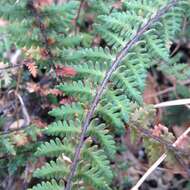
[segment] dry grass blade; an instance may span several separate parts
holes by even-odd
[[[168,101],[164,102],[154,105],[154,108],[158,108],[167,107],[173,106],[186,105],[190,104],[190,99],[180,99],[178,100]]]

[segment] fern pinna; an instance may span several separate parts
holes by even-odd
[[[172,65],[174,60],[170,58],[169,51],[171,42],[180,31],[186,8],[188,5],[188,0],[147,0],[143,1],[139,0],[128,0],[122,1],[120,7],[116,9],[110,6],[112,1],[96,1],[90,0],[86,2],[91,9],[97,10],[92,32],[88,35],[81,32],[74,32],[72,22],[77,14],[77,10],[80,6],[80,1],[70,1],[58,6],[55,4],[42,9],[38,9],[26,1],[18,1],[17,7],[27,9],[27,15],[19,15],[28,18],[32,17],[30,25],[33,29],[33,33],[28,33],[31,37],[28,42],[40,47],[44,46],[48,52],[49,59],[43,60],[37,60],[38,63],[42,62],[41,67],[44,66],[48,67],[56,64],[62,64],[74,68],[77,74],[75,77],[69,78],[56,87],[67,96],[73,97],[73,102],[52,110],[49,114],[55,117],[55,121],[44,130],[44,133],[50,136],[51,140],[42,144],[38,149],[36,153],[38,157],[44,156],[50,158],[46,164],[34,172],[34,177],[43,179],[43,182],[31,188],[34,190],[40,190],[55,189],[60,190],[64,189],[68,190],[73,189],[81,190],[86,189],[113,189],[112,182],[114,175],[111,163],[114,159],[115,154],[117,150],[114,135],[120,135],[124,134],[124,128],[130,117],[130,114],[133,110],[131,104],[136,102],[139,106],[143,104],[142,93],[144,89],[147,70],[150,66],[157,64],[160,60],[164,61],[166,65]],[[90,47],[95,37],[100,37],[103,45]],[[27,46],[25,38],[21,39],[14,39],[20,47]],[[44,43],[39,44],[38,40],[39,36],[39,30],[41,30],[42,38]],[[48,39],[54,39],[56,42],[49,48]],[[21,26],[26,24],[28,29],[28,22],[21,22]],[[44,28],[35,27],[44,23]],[[8,29],[13,33],[11,26]],[[15,24],[20,26],[20,23],[14,22]],[[6,19],[6,11],[3,11]],[[26,33],[24,26],[22,31]],[[39,24],[39,14],[41,19]],[[9,6],[9,2],[5,5]]]

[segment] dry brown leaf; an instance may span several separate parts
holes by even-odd
[[[76,74],[76,72],[74,68],[67,66],[59,66],[59,64],[56,68],[56,74],[57,76],[66,77],[64,76],[74,77]]]
[[[27,59],[29,60],[25,60],[24,63],[33,77],[36,78],[38,72],[36,63],[31,59]]]

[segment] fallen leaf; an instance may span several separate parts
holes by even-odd
[[[38,72],[36,63],[31,59],[28,59],[24,61],[24,63],[33,77],[36,78]]]

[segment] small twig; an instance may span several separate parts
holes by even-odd
[[[180,44],[178,43],[173,51],[170,56],[173,57],[179,49],[180,48]]]
[[[156,22],[168,11],[179,2],[181,1],[179,0],[172,0],[171,2],[167,4],[164,8],[160,9],[157,13],[153,14],[155,15],[149,19],[145,24],[141,26],[137,32],[131,40],[127,42],[127,43],[121,51],[117,53],[116,57],[111,66],[106,73],[104,78],[99,87],[97,88],[95,97],[94,97],[89,110],[84,120],[80,137],[79,143],[75,151],[74,156],[73,162],[72,162],[70,171],[69,176],[68,176],[66,185],[65,190],[71,190],[72,180],[77,168],[79,159],[80,159],[80,153],[83,146],[86,133],[87,130],[89,126],[99,101],[106,87],[109,80],[113,73],[132,47],[136,44],[144,33]]]
[[[49,44],[48,39],[47,32],[43,23],[41,18],[43,14],[41,14],[41,12],[36,9],[34,5],[34,0],[28,0],[27,8],[29,9],[31,13],[34,17],[36,22],[36,24],[40,31],[41,32],[42,42],[44,45],[47,52],[49,58],[52,63],[51,66],[51,68],[52,66],[54,73],[56,69],[55,66],[54,57],[50,47]]]
[[[147,178],[162,162],[166,157],[168,155],[165,153],[151,166],[152,167],[147,170],[147,171],[138,182],[131,190],[138,190],[138,189]]]
[[[80,5],[78,9],[77,14],[74,20],[75,30],[75,36],[77,33],[77,24],[80,14],[82,7],[85,1],[86,0],[81,0],[80,3]]]
[[[142,184],[149,176],[164,160],[167,156],[167,153],[163,153],[165,154],[162,154],[160,158],[153,164],[141,178],[137,183],[131,190],[138,190],[139,188]],[[176,146],[179,142],[180,141],[182,140],[182,137],[187,136],[190,131],[190,127],[173,143],[173,146],[176,147]]]
[[[22,98],[19,94],[16,94],[16,95],[18,98],[20,102],[22,110],[23,115],[25,122],[24,126],[25,124],[25,126],[29,125],[31,121],[30,122],[30,118],[27,110]]]
[[[20,131],[27,129],[29,129],[33,127],[34,126],[28,125],[29,126],[23,125],[22,127],[9,130],[8,131],[0,132],[0,136],[8,135],[15,132]]]
[[[22,75],[23,67],[20,67],[18,71],[17,81],[16,86],[15,94],[17,95],[19,93],[19,89],[21,81]],[[15,116],[16,114],[17,124],[17,129],[19,125],[18,107],[18,101],[16,101]]]
[[[22,64],[14,64],[16,65],[11,65],[1,68],[0,67],[0,71],[13,69],[14,68],[22,67],[24,65]]]

